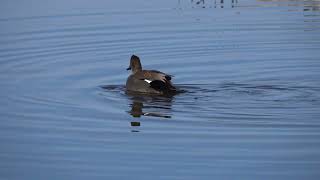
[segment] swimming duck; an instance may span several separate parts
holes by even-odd
[[[133,55],[132,55],[130,60],[130,64],[127,70],[132,70],[132,71],[131,75],[127,78],[126,85],[126,91],[129,92],[134,92],[150,94],[156,94],[161,95],[172,94],[176,92],[177,90],[173,85],[171,82],[172,76],[162,72],[155,70],[143,70],[142,67],[139,56]]]

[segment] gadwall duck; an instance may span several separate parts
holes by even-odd
[[[161,95],[172,94],[176,93],[177,89],[172,85],[171,80],[172,76],[156,70],[142,70],[142,66],[139,57],[135,55],[132,55],[130,60],[130,64],[127,70],[132,70],[132,74],[127,78],[126,87],[126,91],[129,92],[136,92],[150,94],[157,94]]]

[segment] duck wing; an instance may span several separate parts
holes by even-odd
[[[152,79],[153,80],[169,81],[171,81],[171,80],[173,76],[162,72],[161,71],[153,70],[144,70],[141,72],[143,72],[145,77],[148,78]]]
[[[167,92],[175,91],[176,89],[172,84],[171,82],[172,76],[167,74],[160,71],[154,70],[144,70],[140,72],[137,72],[137,76],[139,79],[144,81],[150,84],[150,87],[158,91]]]

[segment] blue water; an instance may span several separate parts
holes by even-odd
[[[267,179],[310,179],[319,180],[320,174],[320,5],[319,0],[269,1],[237,0],[211,1],[193,0],[131,1],[127,0],[93,1],[39,1],[0,1],[0,180],[31,179],[189,179]],[[131,54],[139,55],[144,69],[155,69],[174,75],[173,83],[185,92],[172,97],[161,97],[126,95],[124,85],[129,74],[126,70]]]

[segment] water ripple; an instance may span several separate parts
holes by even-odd
[[[154,179],[160,177],[171,179],[233,179],[239,177],[246,179],[316,179],[319,175],[320,130],[319,116],[320,99],[319,26],[319,10],[317,1],[206,1],[198,0],[188,1],[130,2],[93,2],[84,5],[80,1],[70,7],[58,0],[54,8],[40,7],[41,2],[24,4],[22,8],[13,10],[9,3],[2,4],[0,23],[0,74],[0,120],[0,175],[6,179],[21,179],[21,173],[27,179]],[[172,97],[144,96],[125,93],[125,82],[129,72],[125,72],[132,54],[140,55],[144,69],[157,69],[174,75],[173,82],[185,92]],[[64,12],[61,8],[71,9]]]

